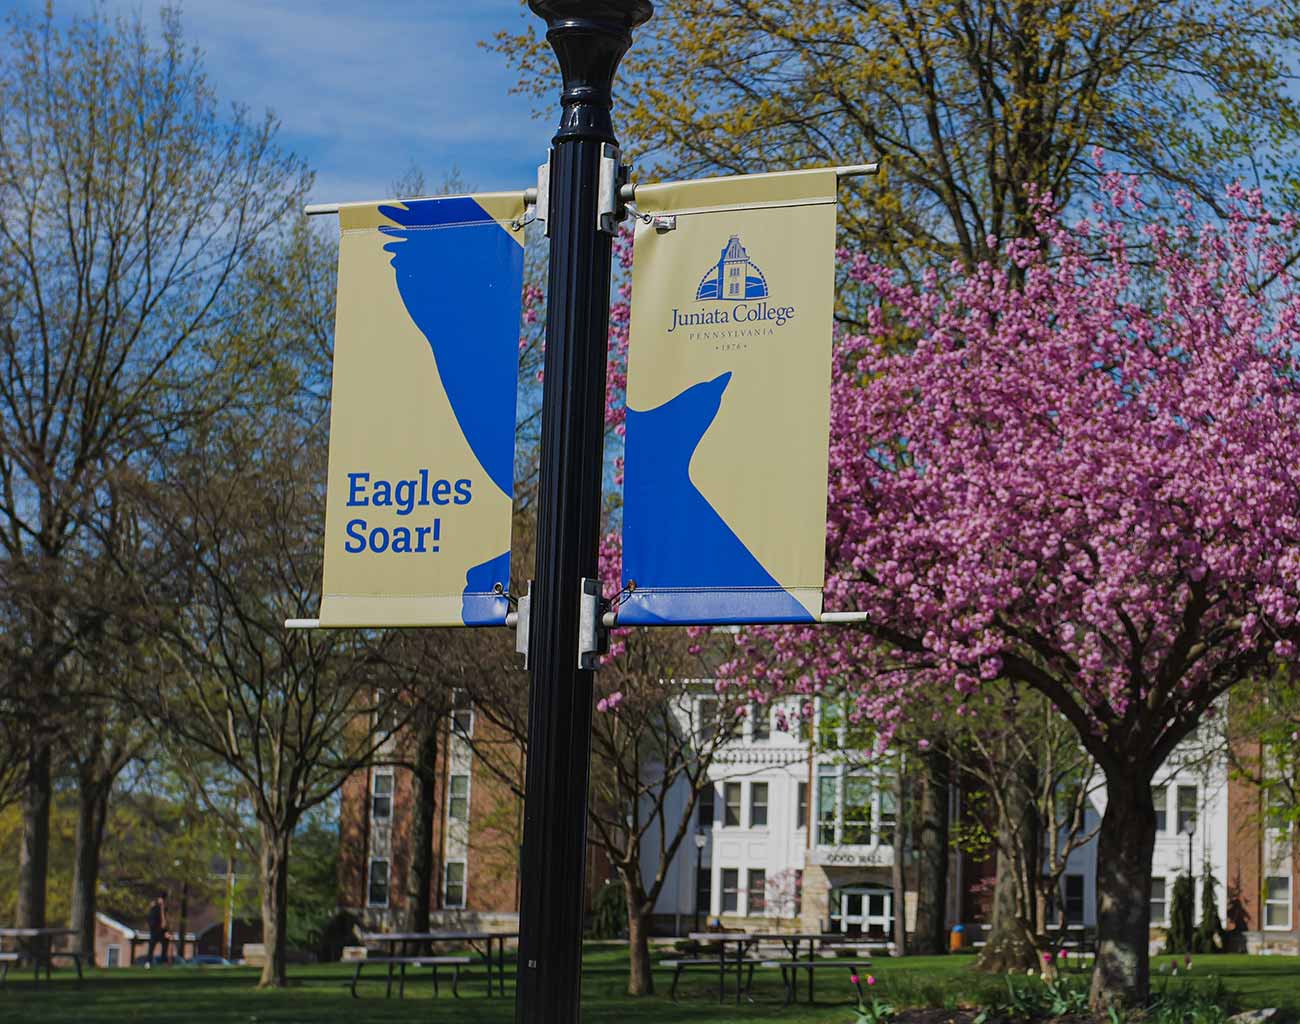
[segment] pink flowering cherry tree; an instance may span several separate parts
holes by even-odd
[[[727,670],[736,684],[771,695],[847,687],[885,736],[908,710],[908,694],[939,691],[962,710],[978,714],[973,696],[988,680],[1007,679],[1044,693],[1069,720],[1107,780],[1107,798],[1098,844],[1098,951],[1091,997],[1096,1007],[1141,1000],[1149,990],[1149,901],[1155,826],[1150,780],[1172,750],[1231,687],[1254,674],[1294,663],[1300,593],[1300,299],[1290,267],[1297,222],[1272,216],[1256,193],[1230,190],[1231,215],[1220,224],[1200,224],[1188,203],[1168,221],[1149,215],[1130,181],[1110,177],[1115,208],[1067,229],[1039,199],[1041,237],[1009,244],[1001,269],[985,265],[959,277],[944,296],[931,280],[917,290],[865,257],[848,258],[850,274],[876,298],[868,335],[840,338],[832,409],[828,607],[868,612],[865,627],[752,628]]]

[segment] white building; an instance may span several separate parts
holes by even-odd
[[[655,913],[659,928],[681,934],[716,916],[729,926],[841,931],[886,939],[892,937],[893,899],[892,884],[894,801],[888,762],[844,764],[840,755],[816,751],[805,735],[776,729],[773,707],[751,707],[750,714],[717,754],[710,773],[714,786],[703,792],[694,823],[700,842],[683,844],[671,867]],[[1224,912],[1228,873],[1230,819],[1227,763],[1221,753],[1207,754],[1195,736],[1176,751],[1158,775],[1154,789],[1158,831],[1153,859],[1152,919],[1154,948],[1160,946],[1175,878],[1189,869],[1197,880],[1196,914],[1200,914],[1200,878],[1207,863],[1219,884],[1219,907]],[[993,870],[991,859],[977,865],[955,852],[950,856],[947,926],[963,923],[972,937],[980,935],[982,891]],[[1096,840],[1071,853],[1056,913],[1068,923],[1096,926]],[[1095,830],[1106,805],[1103,787],[1092,798],[1086,829]],[[666,817],[673,822],[687,796],[684,790],[674,794]],[[915,920],[915,893],[907,892],[905,914],[909,931]],[[646,836],[645,864],[655,864],[657,836]],[[961,816],[961,792],[954,784],[950,812],[955,821]],[[711,720],[708,708],[697,712],[697,721]]]

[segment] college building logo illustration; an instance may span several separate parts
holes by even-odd
[[[769,294],[766,280],[760,268],[750,259],[738,235],[733,233],[722,250],[717,263],[711,267],[699,284],[695,300],[728,300],[735,301],[766,298]]]

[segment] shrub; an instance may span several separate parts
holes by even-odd
[[[591,933],[595,939],[611,939],[623,937],[627,931],[627,912],[625,892],[622,884],[616,881],[605,882],[593,900],[592,926]]]
[[[1202,880],[1201,919],[1194,936],[1192,944],[1196,953],[1213,953],[1222,949],[1220,921],[1215,888],[1217,883],[1207,867]]]
[[[1192,953],[1194,908],[1194,883],[1189,875],[1180,875],[1175,882],[1170,901],[1170,922],[1166,942],[1166,953]]]

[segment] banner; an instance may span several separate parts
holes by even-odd
[[[636,187],[637,210],[655,223],[636,222],[628,367],[622,558],[625,599],[617,610],[619,624],[809,622],[821,617],[824,576],[836,200],[836,171],[825,169]]]
[[[431,626],[504,624],[507,610],[513,492],[515,416],[524,237],[521,192],[342,206],[327,498],[322,626]]]

